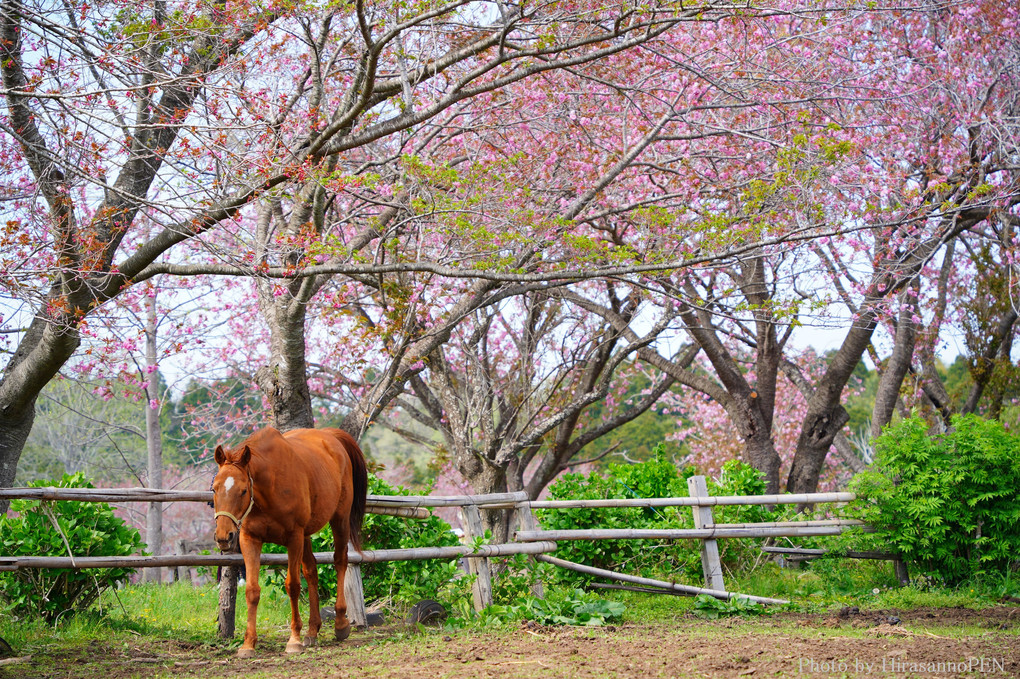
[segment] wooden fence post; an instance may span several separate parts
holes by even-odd
[[[186,582],[192,585],[193,581],[190,566],[181,565],[176,567],[177,571],[177,578],[178,582]],[[177,554],[182,555],[182,556],[188,553],[186,541],[182,539],[176,540],[176,546]]]
[[[725,591],[717,539],[703,539],[701,550],[703,571],[706,588],[714,590]],[[705,506],[692,506],[695,529],[713,528],[714,524],[711,507]],[[693,476],[688,478],[689,496],[694,497],[709,497],[705,476]]]
[[[894,559],[894,569],[897,580],[901,586],[906,586],[910,584],[910,578],[908,569],[906,563],[900,558]]]
[[[344,594],[347,605],[347,615],[351,624],[357,627],[364,628],[368,626],[366,606],[360,564],[350,564],[346,567]],[[348,550],[352,549],[349,545]]]
[[[219,636],[224,639],[232,639],[235,631],[235,624],[236,602],[238,575],[238,568],[232,565],[223,567],[219,585],[220,589],[219,596],[219,613],[218,618]]]
[[[470,573],[477,576],[472,589],[474,607],[476,611],[480,611],[492,604],[492,585],[490,564],[488,558],[482,557],[471,557],[467,559]],[[465,535],[470,545],[474,543],[475,538],[484,537],[484,530],[479,509],[476,505],[466,505],[461,508],[464,521]]]
[[[517,522],[521,529],[531,531],[538,530],[538,526],[531,508],[530,500],[519,503],[516,508]],[[536,580],[531,586],[532,594],[537,598],[544,599],[544,587],[541,580]],[[537,561],[534,556],[530,556],[529,560],[533,565],[537,566]]]

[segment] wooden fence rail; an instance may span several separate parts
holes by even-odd
[[[715,524],[712,528],[694,529],[593,529],[516,531],[515,538],[523,542],[544,541],[596,540],[699,539],[791,537],[810,537],[840,535],[846,527],[857,526],[865,526],[863,522],[852,520],[843,520],[827,524],[802,526],[788,525],[795,522],[785,522],[787,525],[757,524]]]
[[[198,554],[147,556],[36,556],[0,557],[0,571],[9,571],[24,568],[135,568],[192,566],[196,567],[239,566],[244,564],[242,554]],[[556,547],[552,542],[534,542],[482,545],[477,548],[465,545],[381,550],[350,551],[348,557],[349,564],[356,564],[433,559],[474,558],[490,558],[518,554],[536,554],[554,551]],[[264,566],[287,566],[287,554],[262,553],[260,563]],[[317,564],[324,565],[333,565],[333,552],[314,552]]]
[[[535,500],[531,502],[532,509],[599,508],[648,507],[666,507],[679,506],[702,507],[746,505],[763,505],[839,503],[851,502],[857,498],[856,494],[847,492],[825,492],[821,493],[757,495],[753,496],[700,496],[665,498],[590,499],[586,500]]]
[[[348,590],[349,613],[354,624],[366,624],[360,569],[362,563],[467,557],[471,573],[477,576],[474,587],[475,606],[480,608],[492,602],[489,558],[525,553],[541,561],[588,574],[675,593],[696,594],[703,593],[723,599],[742,597],[765,603],[786,603],[782,600],[725,592],[716,539],[732,538],[807,537],[837,535],[849,529],[868,529],[861,521],[837,519],[731,524],[714,524],[711,508],[715,506],[844,503],[857,499],[854,493],[821,493],[749,496],[708,496],[702,476],[689,479],[690,497],[580,500],[530,500],[525,492],[452,496],[368,496],[366,512],[425,519],[435,507],[461,507],[466,540],[472,546],[483,536],[479,508],[513,510],[519,527],[512,542],[476,547],[465,545],[408,549],[349,551]],[[622,574],[573,563],[549,556],[559,540],[615,540],[619,539],[702,540],[702,557],[706,588],[696,587]],[[690,507],[694,513],[695,529],[623,529],[539,530],[532,509],[617,508],[626,507]],[[234,574],[243,560],[239,554],[210,554],[113,557],[0,557],[0,571],[22,568],[68,568],[222,566]],[[211,502],[212,491],[178,491],[142,488],[107,489],[49,488],[0,488],[0,498],[108,502]],[[236,579],[221,588],[220,635],[232,636]],[[287,565],[286,554],[262,554],[262,565]],[[332,564],[333,552],[315,553],[317,563]]]

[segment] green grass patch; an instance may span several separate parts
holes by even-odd
[[[238,631],[233,641],[225,642],[217,637],[218,603],[219,593],[215,585],[196,587],[186,584],[161,585],[139,584],[105,592],[95,610],[73,616],[67,616],[52,625],[39,618],[21,618],[0,610],[0,636],[7,640],[18,654],[29,654],[57,646],[81,644],[96,640],[107,642],[142,637],[216,646],[233,647],[240,644],[247,613],[242,586],[237,599],[236,620]],[[258,613],[258,634],[265,639],[289,634],[290,613],[289,600],[263,587]],[[307,601],[302,610],[302,618],[307,621]]]
[[[95,610],[62,618],[53,625],[40,619],[19,618],[0,606],[0,636],[9,641],[17,655],[44,654],[97,640],[107,644],[172,641],[226,653],[240,644],[247,613],[242,587],[237,600],[237,633],[229,643],[217,637],[218,591],[214,585],[195,587],[183,583],[166,586],[139,584],[105,592]],[[779,609],[809,614],[833,612],[856,605],[861,611],[908,610],[923,608],[957,608],[980,609],[1001,605],[1006,598],[1016,596],[1016,581],[1008,577],[974,579],[953,588],[933,586],[921,580],[908,587],[896,587],[891,563],[834,559],[806,564],[800,568],[781,568],[771,563],[761,564],[752,571],[727,575],[726,584],[729,591],[792,600],[789,607],[765,607],[766,615]],[[648,625],[678,623],[689,625],[696,606],[694,598],[613,590],[598,590],[583,596],[623,603],[623,624]],[[289,600],[283,595],[264,587],[258,613],[260,644],[281,644],[289,634]],[[492,616],[464,616],[458,634],[501,634],[518,627],[523,614],[507,624],[493,625]],[[415,637],[414,629],[395,629],[372,643],[400,643]],[[570,600],[572,591],[547,585],[547,598],[552,602]],[[307,622],[307,599],[302,604],[302,617]],[[327,621],[324,635],[331,636]]]

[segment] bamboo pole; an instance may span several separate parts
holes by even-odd
[[[210,491],[174,491],[162,489],[138,488],[64,488],[43,487],[39,488],[18,488],[0,489],[0,499],[28,499],[52,501],[72,501],[121,503],[128,502],[212,502],[214,494]],[[388,496],[377,496],[369,495],[366,502],[366,512],[375,514],[403,516],[410,518],[426,519],[430,516],[426,506],[447,506],[445,505],[430,505],[419,502],[395,502]],[[412,496],[393,496],[409,499]]]
[[[607,583],[591,582],[590,586],[598,589],[617,590],[631,591],[635,592],[676,596],[694,596],[690,593],[655,587],[644,587]]]
[[[844,530],[846,525],[818,526],[772,526],[768,524],[732,526],[718,523],[715,527],[703,529],[593,529],[517,531],[515,538],[523,542],[573,540],[654,539],[666,540],[673,539],[761,538],[770,537],[804,537],[840,535]]]
[[[526,502],[529,498],[525,491],[477,495],[439,496],[370,496],[374,505],[381,507],[434,507],[473,506],[484,507],[492,509],[513,508],[520,502]]]
[[[535,559],[563,568],[587,574],[614,580],[686,593],[693,595],[704,594],[723,600],[738,599],[745,599],[764,604],[775,604],[780,605],[789,604],[787,600],[768,598],[684,585],[647,578],[622,574],[607,570],[579,564],[543,554],[538,554]]]
[[[799,527],[834,526],[864,526],[864,522],[854,519],[820,519],[818,520],[784,521],[772,522],[717,524],[732,528],[742,528],[767,525],[777,527]]]
[[[13,570],[20,568],[133,568],[177,566],[226,566],[243,564],[243,557],[239,554],[211,554],[207,555],[115,556],[75,556],[72,563],[71,557],[35,556],[0,557],[0,571]],[[542,542],[483,545],[475,550],[466,545],[384,550],[366,550],[362,553],[350,551],[348,557],[349,563],[355,564],[410,560],[449,559],[465,556],[476,557],[495,557],[516,554],[539,554],[556,550],[555,542]],[[287,566],[287,554],[263,553],[260,559],[261,565]],[[328,565],[333,564],[333,552],[315,552],[316,563]]]
[[[807,558],[819,558],[823,557],[846,558],[894,561],[900,559],[897,555],[888,552],[870,551],[857,551],[835,552],[825,549],[797,548],[788,548],[768,546],[764,546],[760,549],[764,552],[783,555],[800,556]]]
[[[747,496],[719,496],[703,497],[602,499],[580,500],[537,500],[531,502],[533,509],[629,507],[711,506],[738,505],[816,504],[821,503],[845,503],[857,499],[856,494],[847,492],[830,492],[828,493],[782,494]]]

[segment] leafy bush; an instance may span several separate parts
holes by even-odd
[[[857,475],[850,486],[861,498],[851,506],[852,513],[879,532],[855,536],[856,547],[890,547],[907,561],[913,574],[923,575],[951,585],[984,573],[1004,573],[1017,566],[1020,553],[1020,438],[1006,431],[1001,423],[970,415],[953,418],[951,431],[937,436],[928,436],[926,423],[917,416],[887,428],[875,443],[876,457],[873,469]]]
[[[769,612],[761,603],[745,598],[738,597],[727,600],[723,600],[704,594],[699,594],[695,599],[695,614],[700,617],[708,619],[738,615],[748,616],[753,615],[763,615]]]
[[[607,474],[565,474],[550,486],[550,499],[559,500],[688,497],[687,479],[697,472],[691,468],[681,470],[667,457],[663,446],[658,446],[651,459],[643,463],[610,465]],[[681,573],[696,579],[701,577],[700,542],[691,540],[659,541],[631,540],[608,541],[562,541],[555,554],[561,558],[600,568],[652,576],[667,574],[672,577]],[[587,508],[538,510],[537,514],[543,528],[550,530],[602,528],[657,529],[689,529],[694,527],[692,510],[688,507],[669,508]],[[760,471],[733,459],[725,464],[719,479],[708,481],[709,495],[750,495],[764,493],[765,483]],[[771,516],[766,508],[757,506],[729,506],[712,508],[715,523],[762,521]],[[732,566],[750,554],[744,540],[725,540],[719,542],[721,560]],[[557,568],[554,576],[571,587],[586,584],[592,577]]]
[[[524,600],[532,595],[532,589],[536,584],[550,582],[554,579],[557,568],[549,564],[536,561],[533,557],[523,554],[514,554],[509,556],[490,558],[492,574],[493,601],[497,604],[510,604]]]
[[[68,556],[125,556],[136,552],[144,546],[138,531],[116,517],[108,504],[71,501],[12,500],[11,505],[12,515],[0,516],[0,556]],[[18,615],[37,615],[53,623],[64,613],[85,611],[94,603],[102,591],[126,580],[133,570],[125,568],[79,570],[65,569],[24,569],[0,573],[0,594]],[[58,481],[36,481],[31,487],[93,488],[82,473],[65,475]]]
[[[504,627],[520,620],[531,620],[543,625],[599,626],[620,621],[627,607],[620,602],[605,600],[594,594],[577,589],[554,592],[542,600],[529,595],[516,605],[492,605],[476,613],[467,599],[457,601],[453,613],[447,620],[445,625],[447,629],[461,629],[470,625],[480,627]]]
[[[626,609],[625,605],[619,602],[607,600],[586,593],[582,590],[575,590],[564,598],[550,597],[546,599],[527,598],[521,608],[521,615],[526,619],[532,620],[540,624],[553,624],[597,626],[619,621]]]
[[[412,604],[423,599],[443,599],[445,595],[454,596],[450,591],[451,583],[459,574],[456,559],[368,563],[361,566],[366,601],[385,599],[401,604]],[[363,526],[363,548],[369,550],[458,545],[459,541],[448,524],[439,517],[431,516],[427,519],[413,519],[369,513],[365,515]],[[336,595],[336,575],[332,565],[319,565],[318,570],[320,596],[325,600],[334,600]],[[368,493],[376,495],[409,495],[410,491],[392,486],[370,474]],[[333,552],[332,529],[328,526],[312,537],[313,550],[317,552]],[[267,569],[266,584],[283,592],[286,570],[281,568]],[[282,553],[286,551],[282,546],[266,544],[264,551]]]

